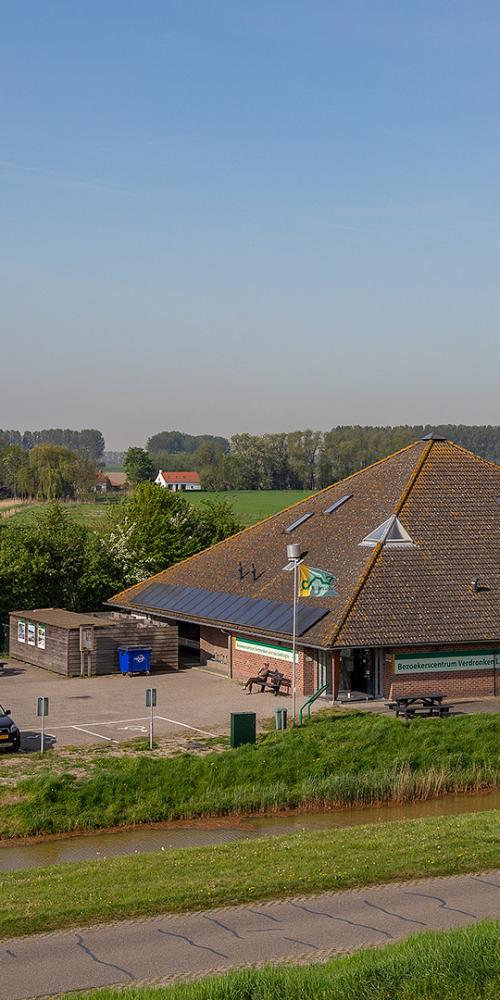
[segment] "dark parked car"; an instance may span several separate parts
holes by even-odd
[[[0,704],[0,749],[5,747],[14,751],[18,751],[20,744],[20,732],[11,717],[9,709],[4,709]]]

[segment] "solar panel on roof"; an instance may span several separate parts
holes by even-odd
[[[202,589],[155,583],[148,585],[131,600],[131,605],[164,611],[173,615],[178,614],[222,622],[233,625],[256,627],[279,633],[292,634],[293,608],[291,604]],[[323,607],[299,605],[297,612],[297,634],[301,635],[327,614],[329,609]]]
[[[342,497],[333,503],[323,511],[324,514],[329,514],[333,512],[344,504],[350,499],[352,498],[352,494],[347,494]]]
[[[312,516],[313,516],[313,512],[307,512],[298,518],[284,530],[286,533],[290,533],[294,531],[298,527]]]

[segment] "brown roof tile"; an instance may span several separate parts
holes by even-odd
[[[308,599],[329,610],[326,616],[299,638],[302,645],[325,646],[370,645],[401,645],[498,639],[500,632],[500,528],[500,468],[449,442],[432,440],[417,442],[342,481],[154,576],[154,582],[197,587],[255,598],[291,601],[291,578],[284,570],[286,542],[299,541],[307,563],[333,572],[337,578],[338,598]],[[360,541],[394,512],[415,543],[412,547],[392,549],[386,547],[364,548]],[[145,581],[113,597],[112,604],[127,607],[152,580]],[[258,576],[254,582],[249,571],[240,582],[236,568],[241,561],[245,572],[254,561]],[[314,514],[290,535],[284,529],[306,512]],[[349,492],[353,497],[330,515],[324,513],[326,508]],[[475,576],[487,588],[475,593],[469,584]]]

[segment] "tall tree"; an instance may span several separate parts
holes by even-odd
[[[114,559],[121,565],[123,577],[126,583],[133,583],[167,567],[238,530],[239,526],[229,505],[222,501],[207,501],[196,507],[183,495],[166,490],[153,483],[144,482],[139,484],[132,495],[120,504],[118,511],[109,513],[110,521],[107,530],[107,543]]]
[[[37,495],[41,498],[51,500],[63,497],[73,496],[77,477],[78,461],[76,454],[65,447],[51,444],[36,445],[29,454],[29,463],[35,479]]]
[[[144,449],[137,447],[130,447],[126,453],[123,466],[130,483],[135,485],[141,482],[154,479],[157,471],[149,454]]]
[[[0,529],[0,612],[3,616],[14,608],[27,607],[60,606],[70,610],[87,611],[100,609],[104,600],[122,585],[121,570],[118,563],[114,560],[109,546],[94,532],[84,526],[76,524],[60,505],[54,504],[44,508],[28,525],[18,526],[13,520]]]

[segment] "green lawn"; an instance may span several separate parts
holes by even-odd
[[[220,499],[228,501],[232,506],[238,521],[244,527],[263,519],[311,495],[311,491],[299,490],[269,490],[267,491],[229,491],[216,493],[202,491],[198,492],[187,492],[182,494],[192,502],[196,504],[205,499]]]
[[[192,848],[15,871],[0,875],[0,936],[6,937],[157,913],[190,911],[300,894],[345,889],[412,878],[491,870],[500,864],[500,811],[380,824],[240,842],[211,847]],[[262,865],[263,850],[267,858]]]
[[[69,516],[78,523],[91,527],[100,521],[109,509],[108,502],[85,502],[61,503],[62,508],[68,512]],[[5,524],[26,525],[30,523],[39,516],[44,509],[46,505],[41,503],[18,506],[15,514],[10,517],[5,519]]]
[[[232,506],[238,521],[243,528],[277,512],[284,508],[310,495],[310,491],[275,490],[277,491],[230,491],[219,493],[201,491],[182,493],[191,503],[198,504],[205,499],[226,499]],[[108,504],[118,501],[114,497],[100,502],[61,504],[76,521],[91,527],[100,521],[109,508]],[[32,504],[18,507],[15,515],[5,518],[4,523],[26,524],[36,517],[43,508],[44,504]],[[16,508],[16,502],[12,501],[12,508]]]
[[[442,719],[415,719],[408,727],[396,718],[353,711],[335,710],[314,717],[306,726],[279,733],[272,731],[260,738],[258,743],[203,756],[182,753],[166,759],[136,754],[110,758],[103,754],[94,759],[93,769],[76,776],[68,768],[55,775],[49,756],[43,768],[31,777],[0,792],[0,837],[14,837],[199,816],[271,811],[288,807],[362,804],[423,799],[448,792],[498,787],[500,771],[500,714],[474,714]]]
[[[165,987],[115,989],[111,988],[64,996],[60,1000],[121,1000],[209,1000],[496,1000],[500,997],[499,968],[500,922],[484,920],[470,927],[445,931],[419,933],[402,942],[392,943],[380,949],[366,949],[350,956],[335,958],[324,964],[313,963],[304,967],[290,965],[233,972],[195,982]]]

